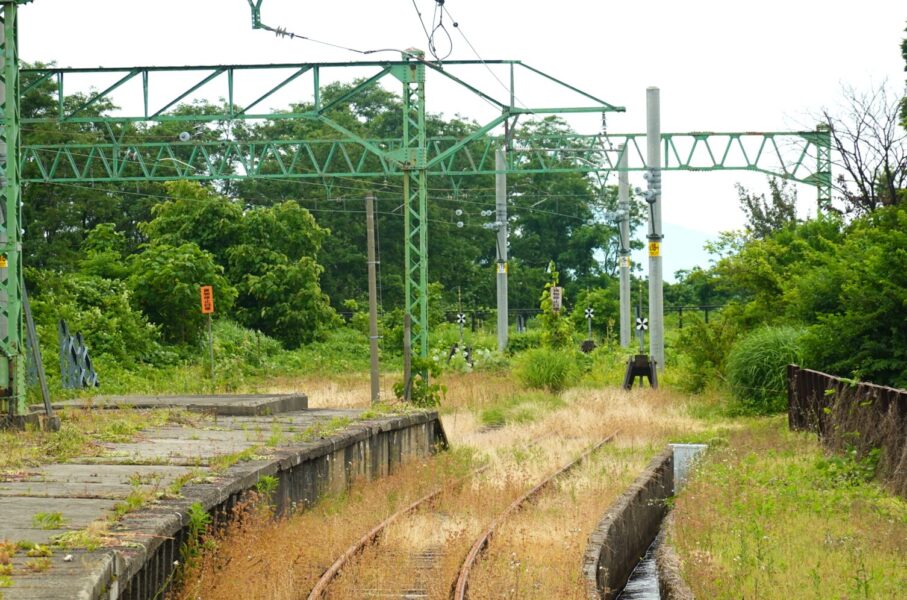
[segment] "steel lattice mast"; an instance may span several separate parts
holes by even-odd
[[[18,6],[31,0],[0,1],[2,13],[2,67],[0,71],[0,180],[0,206],[2,221],[0,225],[0,353],[0,389],[2,394],[4,415],[13,418],[25,414],[25,370],[22,279],[21,234],[20,137],[18,33]]]

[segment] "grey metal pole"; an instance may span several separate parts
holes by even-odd
[[[411,315],[407,313],[404,316],[403,356],[404,393],[403,401],[409,402],[411,397],[412,371],[411,322]]]
[[[626,146],[621,146],[620,151],[620,156],[618,164],[619,172],[618,188],[619,200],[618,209],[623,215],[619,223],[620,250],[619,254],[620,294],[620,342],[622,347],[628,347],[631,341],[631,333],[632,329],[631,318],[630,256],[629,225],[629,174],[627,170],[628,163]]]
[[[649,245],[649,328],[650,353],[656,362],[659,372],[664,370],[663,281],[661,244],[663,239],[661,213],[661,188],[660,183],[661,167],[660,92],[658,87],[648,87],[647,92],[647,158],[649,185],[649,191],[653,192],[648,199],[650,208],[649,231],[648,237]]]
[[[373,194],[368,194],[365,199],[367,219],[367,253],[369,321],[370,376],[371,382],[371,400],[373,404],[378,402],[380,398],[379,364],[378,351],[377,302],[377,289],[375,235],[374,198]]]
[[[208,343],[209,347],[210,373],[212,384],[215,380],[215,365],[214,361],[213,338],[213,334],[212,315],[209,313],[207,317]]]
[[[502,352],[506,349],[508,341],[508,258],[507,242],[508,236],[507,209],[507,183],[505,155],[503,149],[497,148],[496,153],[496,176],[495,181],[496,197],[497,247],[496,275],[497,293],[497,334],[498,350]]]

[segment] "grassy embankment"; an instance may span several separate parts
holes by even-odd
[[[893,497],[871,480],[872,464],[868,461],[827,455],[812,435],[789,432],[782,416],[757,420],[731,435],[727,447],[715,448],[676,501],[674,541],[682,560],[684,576],[698,598],[725,599],[850,598],[903,598],[907,585],[907,501]]]

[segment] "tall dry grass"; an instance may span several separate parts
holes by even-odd
[[[490,465],[482,475],[450,488],[431,506],[397,522],[343,574],[332,590],[332,598],[362,598],[365,594],[424,589],[433,598],[447,598],[460,563],[479,532],[517,496],[600,439],[620,429],[620,433],[608,448],[506,527],[492,545],[486,563],[488,573],[505,572],[491,578],[480,565],[476,587],[489,597],[498,597],[517,584],[509,575],[523,572],[534,582],[552,578],[543,569],[555,569],[567,587],[551,588],[551,598],[582,588],[575,576],[587,536],[607,506],[645,464],[651,454],[671,437],[702,434],[709,427],[688,416],[683,400],[666,391],[574,390],[564,393],[564,407],[537,415],[536,420],[495,429],[484,428],[476,414],[519,390],[507,376],[475,373],[448,377],[448,403],[441,418],[455,452],[406,464],[387,479],[355,484],[348,494],[324,499],[310,510],[278,522],[248,518],[218,539],[217,547],[188,572],[179,598],[184,600],[234,598],[286,599],[304,597],[319,576],[349,545],[389,514],[443,483],[449,484],[478,460]],[[352,378],[338,384],[351,393],[361,384]],[[512,554],[523,570],[509,567]],[[327,380],[322,389],[335,393]],[[529,534],[533,529],[540,537],[534,541]]]

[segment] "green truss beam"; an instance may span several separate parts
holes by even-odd
[[[403,159],[406,146],[402,139],[376,139],[360,140],[297,140],[153,142],[132,141],[83,144],[23,144],[22,161],[29,166],[23,180],[28,182],[89,183],[184,179],[195,180],[368,178],[402,176],[408,170]],[[664,171],[752,171],[820,187],[830,186],[830,135],[826,129],[796,132],[755,132],[662,133]],[[516,138],[509,154],[508,173],[593,172],[604,174],[617,171],[621,154],[627,154],[629,171],[646,171],[645,134],[575,135]],[[429,176],[455,177],[497,174],[493,153],[503,140],[478,133],[465,139],[426,138],[424,167]]]

